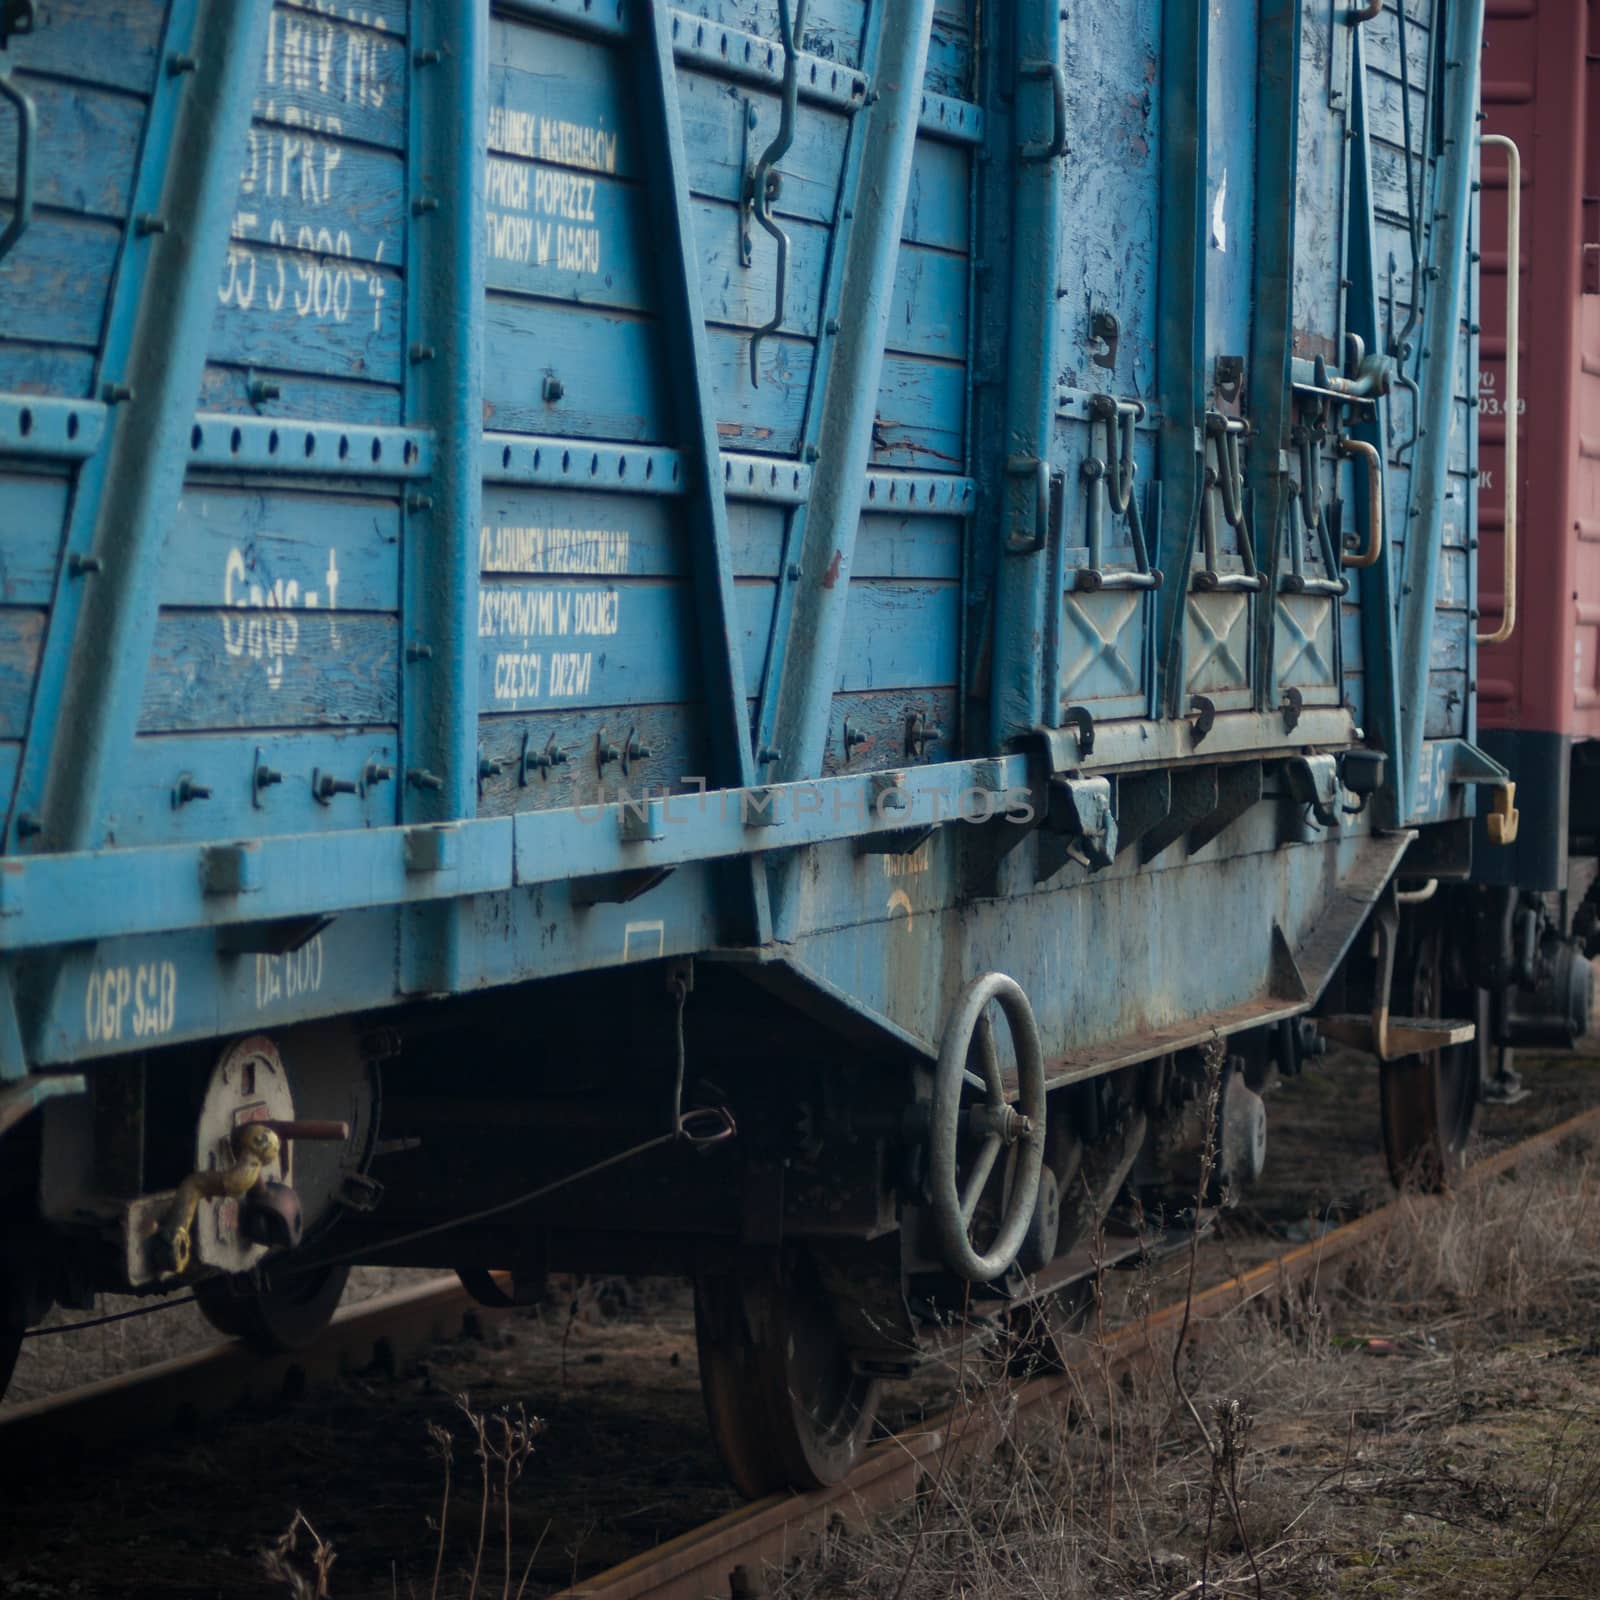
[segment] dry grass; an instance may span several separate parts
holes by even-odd
[[[777,1600],[860,1594],[910,1600],[1109,1597],[1298,1596],[1593,1596],[1600,1533],[1600,1176],[1589,1151],[1576,1151],[1515,1177],[1432,1204],[1408,1203],[1394,1226],[1303,1299],[1240,1313],[1110,1379],[1089,1338],[1074,1349],[1075,1397],[1069,1418],[1019,1422],[995,1373],[968,1370],[960,1405],[986,1410],[1003,1443],[991,1458],[931,1472],[919,1504],[864,1531],[836,1529],[813,1558],[770,1580]]]

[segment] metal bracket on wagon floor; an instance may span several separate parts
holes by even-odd
[[[1474,1022],[1424,1017],[1390,1017],[1390,1003],[1399,921],[1399,910],[1392,881],[1373,910],[1372,923],[1378,942],[1378,969],[1374,984],[1374,1002],[1371,1017],[1352,1014],[1326,1016],[1314,1019],[1324,1037],[1377,1056],[1380,1061],[1390,1061],[1469,1042],[1476,1036]]]

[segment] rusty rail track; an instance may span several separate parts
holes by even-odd
[[[761,1584],[732,1579],[736,1567],[759,1573],[761,1563],[794,1559],[834,1523],[859,1524],[915,1496],[926,1475],[993,1446],[1000,1435],[991,1408],[947,1411],[915,1429],[873,1444],[857,1467],[839,1485],[802,1495],[775,1495],[736,1510],[562,1592],[553,1600],[728,1600],[730,1593],[763,1593]],[[1406,1209],[1434,1204],[1428,1197],[1406,1196],[1201,1292],[1186,1304],[1192,1327],[1304,1284],[1394,1223]],[[1161,1336],[1178,1330],[1187,1308],[1181,1300],[1114,1331],[1091,1346],[1097,1376],[1108,1366],[1113,1375],[1157,1354]],[[1462,1176],[1465,1187],[1487,1182],[1578,1134],[1600,1132],[1600,1108],[1595,1108],[1484,1158]],[[1063,1409],[1084,1382],[1081,1369],[1024,1381],[1015,1391],[1015,1415],[1025,1418]]]
[[[246,1400],[267,1400],[376,1365],[397,1370],[409,1357],[461,1332],[468,1315],[487,1318],[498,1314],[476,1304],[453,1277],[398,1290],[339,1309],[321,1335],[302,1350],[266,1357],[235,1339],[0,1411],[0,1468],[49,1456],[180,1427],[223,1413]]]

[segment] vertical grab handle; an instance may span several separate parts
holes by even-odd
[[[8,68],[0,71],[0,96],[13,105],[17,114],[17,172],[13,215],[0,237],[0,260],[4,259],[19,241],[32,220],[36,131],[36,114],[33,99],[13,83]]]
[[[1492,632],[1474,634],[1477,645],[1501,645],[1512,636],[1516,621],[1517,500],[1519,381],[1519,362],[1521,159],[1517,144],[1505,135],[1490,134],[1480,137],[1480,149],[1499,148],[1507,157],[1505,372],[1503,411],[1506,421],[1504,449],[1503,608],[1500,626]]]
[[[1383,549],[1383,490],[1381,473],[1382,459],[1378,449],[1368,442],[1344,435],[1338,439],[1338,453],[1344,456],[1358,458],[1365,462],[1368,482],[1368,527],[1366,547],[1359,552],[1349,551],[1342,554],[1341,563],[1344,567],[1367,568],[1376,564]]]
[[[1019,76],[1025,80],[1049,80],[1052,92],[1052,137],[1046,142],[1026,142],[1019,149],[1020,158],[1030,163],[1055,160],[1067,152],[1067,84],[1063,68],[1055,62],[1030,60],[1020,63]]]

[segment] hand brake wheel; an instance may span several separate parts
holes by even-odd
[[[964,989],[947,1023],[936,1068],[931,1112],[929,1173],[936,1234],[943,1262],[950,1272],[976,1283],[1000,1277],[1015,1261],[1034,1214],[1041,1179],[1046,1123],[1046,1096],[1041,1044],[1032,1009],[1022,988],[1007,975],[992,972],[978,977]],[[986,1250],[979,1250],[972,1237],[973,1224],[1002,1152],[1008,1152],[999,1224]],[[997,1004],[1007,1020],[1018,1067],[1017,1104],[1008,1100],[987,1010],[991,1003]],[[983,1099],[963,1102],[967,1088],[979,1089]]]

